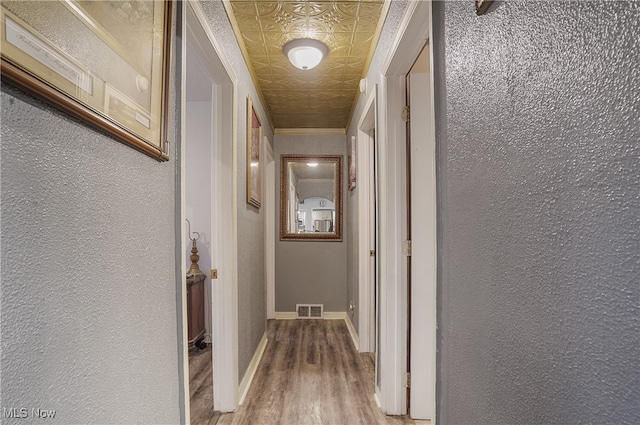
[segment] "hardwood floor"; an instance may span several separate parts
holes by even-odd
[[[384,415],[377,406],[374,399],[374,361],[372,355],[360,354],[355,349],[343,320],[272,320],[268,326],[268,344],[245,401],[235,413],[221,414],[218,425],[366,425],[415,424],[408,417],[393,417]]]
[[[189,383],[190,405],[190,420],[192,425],[214,425],[221,414],[213,412],[213,387],[211,347],[209,346],[203,350],[194,349],[189,352]]]

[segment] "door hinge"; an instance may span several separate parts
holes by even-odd
[[[410,107],[408,106],[404,106],[402,109],[402,118],[404,122],[409,122],[410,120]]]
[[[375,250],[370,250],[370,256],[373,257],[375,256]]]
[[[405,241],[403,249],[403,254],[406,256],[411,256],[412,254],[412,241],[410,240],[406,240],[408,241]]]
[[[410,372],[407,372],[405,375],[405,387],[407,388],[411,388],[411,376]]]
[[[218,270],[216,269],[211,269],[211,279],[218,279]]]

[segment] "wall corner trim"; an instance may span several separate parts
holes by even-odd
[[[267,344],[267,333],[265,332],[256,350],[241,382],[238,391],[240,395],[239,401],[239,405],[242,405],[244,401],[259,365]]]

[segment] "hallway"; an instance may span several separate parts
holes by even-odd
[[[440,424],[640,424],[640,48],[640,1],[533,2],[396,0],[274,1],[252,0],[134,1],[3,1],[0,6],[1,75],[0,94],[0,352],[0,422],[7,425],[36,422],[34,411],[56,411],[47,424],[190,423],[190,395],[213,396],[222,424],[332,425],[414,423],[402,416],[386,417],[380,411],[408,415]],[[187,273],[195,231],[201,271],[207,275],[212,366],[190,384]],[[301,179],[282,166],[284,157],[304,154],[310,169],[320,156],[340,156],[341,170],[323,204],[301,203]],[[315,69],[300,69],[286,60],[285,45],[302,37],[322,41],[330,51]],[[341,222],[342,238],[296,241],[295,232],[307,228],[307,215],[319,231]],[[268,321],[295,317],[299,305],[323,305],[324,317],[346,319],[319,321]],[[429,66],[414,70],[415,59],[425,47]],[[332,198],[341,199],[342,211],[326,212]],[[280,65],[261,79],[256,73],[272,63]],[[235,24],[247,25],[246,37],[236,35]],[[354,42],[361,54],[347,60]],[[205,391],[205,375],[213,381],[213,391]],[[264,21],[267,38],[254,31]],[[342,114],[342,121],[328,120],[329,113]],[[325,91],[324,82],[341,87]]]
[[[378,408],[374,399],[374,363],[372,354],[360,354],[355,349],[343,320],[270,320],[268,326],[268,343],[245,402],[235,413],[222,414],[218,425],[248,425],[307,424],[332,425],[415,424],[410,418],[385,416]]]

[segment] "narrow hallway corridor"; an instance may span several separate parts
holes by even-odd
[[[593,1],[393,0],[0,0],[0,425],[56,424],[331,425],[385,424],[440,425],[640,425],[640,0]],[[195,241],[204,296],[195,308],[188,278]],[[293,49],[304,46],[317,53],[313,64],[299,64]],[[335,320],[298,319],[305,306]],[[211,351],[189,351],[189,345],[204,336]]]
[[[360,354],[355,349],[343,320],[270,320],[268,326],[268,343],[244,404],[234,413],[222,414],[218,425],[263,425],[296,424],[334,425],[415,424],[410,418],[385,416],[378,408],[374,399],[374,363],[372,354]]]

